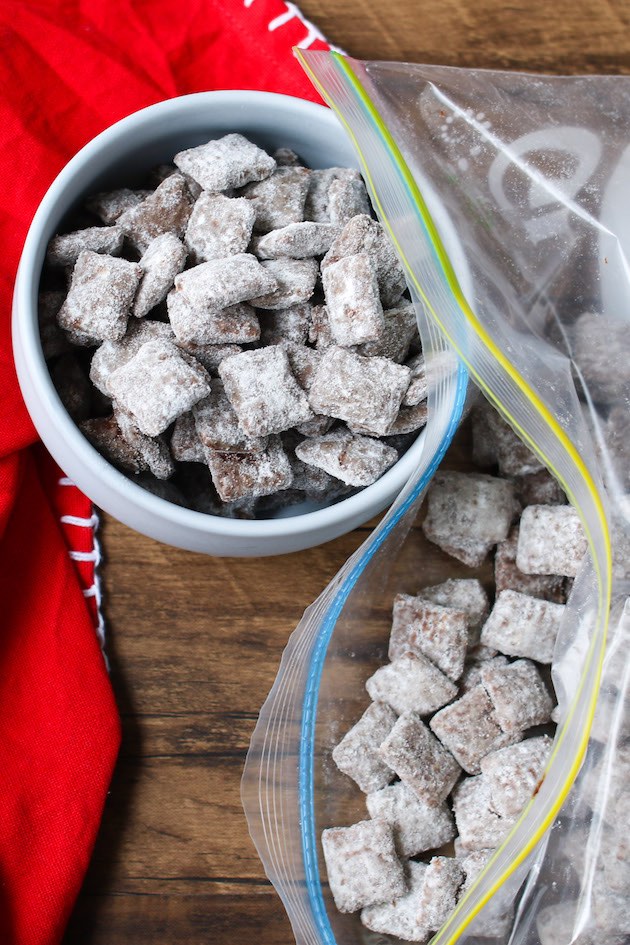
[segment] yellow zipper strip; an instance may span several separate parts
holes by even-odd
[[[593,501],[604,541],[605,556],[603,569],[588,524],[584,521],[571,488],[551,461],[498,399],[468,359],[429,300],[411,267],[385,213],[379,198],[368,166],[352,128],[313,72],[300,49],[294,48],[295,55],[324,100],[332,107],[353,143],[361,162],[364,175],[369,184],[379,213],[417,291],[441,331],[462,360],[477,384],[561,483],[567,495],[580,515],[591,551],[599,587],[598,622],[601,628],[597,678],[601,677],[611,597],[612,552],[608,524],[602,500],[590,472],[573,443],[546,405],[497,345],[471,309],[462,291],[451,263],[420,190],[388,128],[346,58],[337,53],[328,53],[346,77],[384,140],[409,190],[441,265],[445,279],[464,317],[474,333],[542,418],[566,451],[583,480]],[[457,917],[477,885],[473,885],[433,942],[453,945],[485,905],[535,847],[555,820],[579,771],[588,745],[597,699],[598,685],[590,698],[587,725],[581,734],[576,755],[565,780],[549,812],[527,843],[481,900],[458,925]],[[585,671],[570,711],[548,762],[549,767],[558,751],[573,715],[585,681]],[[532,805],[533,797],[508,837],[496,851],[484,869],[484,873],[499,854]],[[594,632],[585,663],[585,669],[589,666],[596,648],[598,634]]]

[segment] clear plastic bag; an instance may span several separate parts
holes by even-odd
[[[306,614],[291,640],[254,735],[243,782],[243,796],[252,834],[269,875],[285,902],[299,945],[375,939],[355,919],[327,909],[320,876],[319,831],[334,822],[335,805],[343,806],[347,824],[352,813],[352,797],[332,797],[329,788],[330,747],[357,717],[364,680],[383,654],[382,617],[394,593],[422,568],[409,526],[461,413],[465,371],[560,483],[581,517],[590,547],[569,599],[554,655],[553,678],[561,717],[543,782],[516,824],[433,941],[442,945],[483,937],[484,912],[518,907],[506,941],[527,945],[626,941],[630,933],[630,874],[623,834],[630,805],[627,709],[630,563],[630,146],[630,79],[619,77],[559,78],[390,63],[359,63],[334,54],[300,52],[301,61],[345,127],[359,155],[372,200],[403,261],[418,313],[423,344],[437,372],[430,394],[425,462],[385,520]],[[473,285],[458,281],[443,233],[448,221],[460,237]],[[455,371],[448,352],[462,359]],[[355,820],[366,816],[357,804]]]

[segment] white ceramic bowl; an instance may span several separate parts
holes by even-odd
[[[330,109],[289,96],[249,91],[224,91],[185,96],[148,107],[113,125],[83,148],[59,174],[42,201],[28,233],[18,271],[13,303],[13,338],[17,372],[24,399],[41,439],[62,469],[98,506],[136,530],[168,544],[214,555],[248,556],[280,554],[300,550],[332,539],[355,528],[390,504],[417,465],[424,438],[421,433],[401,459],[374,484],[332,506],[276,519],[251,521],[223,518],[185,509],[155,496],[120,473],[91,446],[68,415],[55,391],[41,349],[37,317],[37,292],[47,243],[71,208],[89,194],[116,186],[135,185],[153,165],[170,161],[177,151],[236,130],[270,151],[281,145],[295,149],[311,167],[357,166],[357,159],[347,138]]]

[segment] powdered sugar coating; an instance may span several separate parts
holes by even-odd
[[[430,937],[430,932],[421,926],[418,918],[420,897],[424,886],[424,879],[427,868],[426,864],[412,861],[406,864],[407,891],[397,899],[380,903],[364,908],[361,913],[361,922],[367,928],[375,932],[396,937],[406,941],[426,943]]]
[[[322,350],[333,345],[332,335],[329,322],[327,310],[325,305],[313,305],[311,313],[311,325],[309,329],[308,341],[316,346],[317,350]]]
[[[192,200],[184,178],[178,174],[174,174],[165,179],[151,195],[139,204],[127,210],[118,217],[117,224],[137,251],[143,254],[155,238],[165,233],[170,232],[179,238],[183,237],[192,209]]]
[[[590,312],[585,312],[579,316],[569,329],[569,337],[572,344],[572,356],[579,368],[581,376],[591,398],[597,403],[614,405],[619,402],[619,391],[627,389],[630,382],[630,355],[627,327],[624,318],[613,318]]]
[[[482,684],[482,672],[485,666],[490,665],[498,667],[504,667],[509,665],[508,659],[502,655],[496,655],[496,651],[482,647],[475,647],[474,652],[481,650],[481,659],[476,658],[466,663],[463,674],[459,682],[460,696]]]
[[[460,889],[464,881],[464,872],[458,860],[452,857],[437,856],[432,858],[424,875],[424,882],[418,905],[418,919],[421,925],[434,931],[438,930],[444,923],[457,904]]]
[[[495,582],[497,595],[507,589],[515,590],[528,595],[558,603],[566,603],[565,579],[561,576],[555,575],[532,575],[526,574],[519,570],[516,564],[519,530],[517,525],[510,532],[506,540],[498,544],[495,554],[494,565]]]
[[[516,494],[523,507],[530,505],[558,505],[565,504],[567,500],[564,492],[555,478],[544,468],[538,472],[523,476],[514,477]]]
[[[396,305],[406,288],[405,276],[392,245],[380,224],[367,215],[359,215],[352,218],[344,227],[340,234],[334,241],[331,248],[322,261],[322,273],[328,267],[344,257],[361,253],[367,253],[373,261],[377,272],[378,285],[382,303],[385,308],[390,308]]]
[[[388,429],[387,436],[397,436],[415,432],[427,425],[426,424],[428,419],[428,409],[426,401],[412,407],[407,407],[401,406],[398,414]]]
[[[573,945],[599,945],[603,940],[602,931],[596,927],[591,920],[590,927],[577,932],[576,927],[579,921],[580,908],[578,901],[563,901],[543,908],[536,914],[536,924],[540,945],[559,945],[559,943],[569,942]],[[626,945],[627,939],[623,934],[616,935],[608,931],[605,938],[606,945]]]
[[[403,363],[407,357],[411,343],[419,335],[414,307],[410,305],[404,305],[383,312],[383,329],[378,339],[361,344],[358,353],[367,356],[385,357],[397,363]],[[426,398],[426,392],[424,397],[419,397],[416,403]],[[406,393],[403,403],[407,397]]]
[[[188,411],[199,401],[210,393],[210,381],[206,371],[191,358],[185,355],[171,342],[160,339],[146,342],[128,362],[115,370],[109,377],[108,386],[111,395],[123,408],[133,415],[140,430],[148,436],[156,436],[161,433],[179,416]]]
[[[121,188],[113,191],[99,193],[86,201],[86,207],[97,216],[107,225],[114,224],[119,217],[127,210],[137,206],[151,194],[151,190],[132,190],[128,188]]]
[[[501,817],[493,808],[489,785],[486,779],[481,776],[466,778],[457,785],[453,793],[453,808],[461,846],[466,852],[492,850],[499,846],[513,825],[515,819]]]
[[[428,397],[428,388],[426,374],[426,367],[423,354],[419,353],[406,362],[411,372],[411,379],[406,393],[403,399],[403,406],[415,406]]]
[[[252,254],[242,253],[226,258],[211,260],[186,271],[177,276],[175,280],[175,290],[183,294],[186,300],[192,308],[218,311],[234,304],[252,299],[263,292],[272,292],[277,288],[278,284],[271,271],[266,270]]]
[[[244,453],[206,450],[206,460],[211,473],[213,483],[221,499],[225,502],[232,502],[241,498],[265,496],[287,488],[292,485],[293,477],[291,467],[279,437],[273,435],[268,441],[265,449]]]
[[[366,688],[372,700],[384,702],[392,707],[397,714],[414,713],[420,716],[429,715],[452,700],[457,695],[457,687],[432,663],[421,654],[411,657],[403,656],[378,669],[366,682]]]
[[[526,507],[521,518],[516,559],[517,567],[527,574],[558,574],[573,577],[577,575],[588,546],[584,530],[577,513],[571,506],[534,505]]]
[[[371,211],[370,203],[363,180],[359,177],[354,178],[337,178],[332,180],[328,188],[326,212],[331,223],[336,227],[342,227],[355,216],[362,214],[369,215]]]
[[[417,855],[431,849],[436,849],[453,840],[456,832],[453,817],[446,801],[432,807],[424,803],[401,781],[367,793],[366,803],[369,814],[373,818],[387,821],[393,828],[396,848],[400,856],[409,857]]]
[[[339,770],[352,778],[363,792],[377,791],[390,783],[394,777],[394,773],[383,761],[378,753],[378,748],[390,732],[397,719],[395,712],[388,706],[381,703],[372,703],[359,720],[347,733],[338,745],[333,749],[332,757]]]
[[[354,912],[373,903],[395,900],[407,890],[402,866],[396,854],[391,827],[383,821],[361,821],[347,828],[332,828],[322,831],[322,844],[330,888],[337,907],[341,912]]]
[[[420,592],[420,596],[444,607],[450,607],[465,613],[468,620],[469,628],[473,630],[480,627],[488,613],[489,607],[488,595],[478,579],[448,579],[440,584],[423,588]]]
[[[501,816],[508,818],[516,817],[534,794],[539,784],[551,752],[552,741],[547,735],[528,739],[516,745],[506,747],[490,753],[481,761],[481,769],[490,793],[492,807]]]
[[[90,379],[93,385],[105,395],[109,396],[108,380],[112,372],[130,360],[147,341],[161,338],[167,340],[173,340],[173,335],[169,325],[148,319],[141,321],[131,321],[125,335],[119,341],[104,341],[95,352],[92,358],[90,370]]]
[[[54,267],[73,267],[80,254],[87,251],[114,256],[118,256],[122,250],[124,235],[122,229],[116,226],[95,226],[68,233],[55,236],[49,242],[46,255],[47,264]]]
[[[349,485],[358,486],[366,486],[376,481],[399,457],[394,449],[378,441],[342,430],[335,430],[320,436],[313,436],[296,447],[296,455],[304,462],[324,470]]]
[[[375,268],[366,253],[344,257],[321,272],[329,321],[333,339],[339,345],[349,346],[379,339],[384,331],[384,323],[382,306],[380,300]]]
[[[304,166],[304,163],[297,153],[288,147],[280,147],[275,150],[272,155],[278,167],[287,166],[287,167]]]
[[[171,326],[178,342],[188,345],[192,344],[199,345],[241,343],[255,342],[260,336],[260,325],[254,309],[247,303],[237,303],[218,310],[204,307],[191,305],[183,292],[172,290],[167,297],[167,309]]]
[[[471,933],[486,938],[506,938],[513,922],[514,910],[513,906],[501,909],[499,897],[489,901],[471,925]],[[489,850],[479,850],[470,852],[460,860],[466,879],[459,895],[463,895],[472,885],[487,863],[493,851]]]
[[[131,307],[142,272],[139,266],[126,260],[89,251],[80,253],[74,269],[69,292],[57,316],[60,327],[69,331],[78,331],[102,340],[118,340],[124,336]]]
[[[263,180],[273,172],[276,166],[275,160],[259,147],[240,134],[232,133],[217,139],[211,140],[202,145],[178,152],[173,159],[176,166],[200,185],[203,190],[214,192],[241,187],[250,182]]]
[[[212,381],[212,388],[208,397],[193,406],[193,416],[198,437],[204,449],[217,451],[246,453],[264,449],[267,444],[267,437],[248,436],[240,426],[236,415],[225,392],[222,381],[217,379]]]
[[[275,283],[275,287],[269,291],[265,289],[252,300],[252,304],[259,308],[272,310],[283,309],[308,301],[313,294],[318,273],[318,266],[315,259],[292,259],[284,258],[278,259],[265,260],[260,264],[264,271]]]
[[[500,593],[490,614],[482,630],[481,642],[508,655],[529,658],[541,663],[551,663],[556,639],[564,612],[565,605],[539,600],[512,590],[505,590]]]
[[[179,339],[175,339],[175,343],[185,352],[192,356],[213,375],[216,375],[218,367],[222,361],[226,358],[239,353],[242,349],[239,345],[233,344],[201,344],[193,342],[184,342]]]
[[[517,507],[514,498],[513,483],[483,474],[452,472],[441,472],[436,475],[428,494],[427,514],[422,527],[426,537],[453,556],[470,566],[479,566],[492,546],[506,537]]]
[[[242,198],[229,198],[221,194],[214,194],[203,192],[195,203],[186,229],[185,243],[198,262],[244,253],[250,241],[256,214],[250,202]]]
[[[477,439],[482,438],[484,442],[483,448],[487,449],[486,442],[490,440],[492,453],[496,457],[501,475],[506,476],[517,476],[526,475],[538,472],[544,469],[542,462],[525,446],[517,435],[490,404],[484,403],[475,408],[476,421],[473,425],[473,437]],[[481,447],[477,445],[475,452],[479,453]]]
[[[308,192],[304,209],[304,219],[317,222],[331,222],[328,203],[330,187],[335,180],[361,180],[359,172],[350,168],[331,167],[333,168],[318,169],[311,171]]]
[[[247,351],[226,359],[219,365],[219,373],[224,383],[226,393],[244,431],[251,436],[263,436],[284,431],[311,418],[312,414],[305,394],[292,375],[286,351],[279,345],[252,351]]]
[[[303,259],[322,255],[327,252],[338,230],[330,224],[310,222],[293,223],[272,231],[258,238],[255,244],[255,253],[261,259],[271,259],[283,257]]]
[[[132,314],[137,318],[143,318],[157,305],[165,299],[172,285],[175,278],[183,269],[186,263],[187,255],[185,248],[179,239],[171,233],[164,233],[151,242],[139,262],[139,266],[144,272],[137,291],[132,310]]]
[[[593,880],[592,895],[591,899],[596,925],[600,931],[597,937],[597,943],[605,941],[606,945],[610,942],[609,934],[619,934],[630,935],[630,900],[625,889],[623,893],[613,890],[608,882],[605,872],[601,869],[595,871]],[[601,933],[601,929],[607,933],[605,939]]]
[[[141,432],[134,420],[127,412],[118,408],[115,403],[114,408],[114,415],[122,436],[140,458],[141,469],[145,469],[159,480],[166,480],[174,474],[175,468],[169,449],[165,441],[160,437],[150,437]]]
[[[394,598],[392,627],[390,637],[388,654],[391,661],[403,656],[413,656],[421,654],[431,661],[452,680],[457,680],[461,675],[463,670],[468,640],[468,620],[465,613],[429,602],[421,597],[415,597],[404,594],[399,594]]]
[[[307,302],[288,307],[288,308],[262,312],[260,317],[261,325],[261,342],[266,345],[278,344],[286,340],[304,346],[308,336],[312,315],[312,306]]]
[[[383,358],[368,358],[355,354],[335,345],[325,351],[309,394],[309,400],[315,413],[331,416],[362,427],[377,435],[386,435],[398,413],[401,401],[409,381],[409,370],[401,365],[397,365]]]
[[[535,664],[528,660],[518,660],[507,666],[498,665],[492,660],[481,667],[481,681],[491,700],[497,721],[502,730],[509,733],[516,733],[537,725],[545,724],[550,721],[554,703]]]
[[[171,454],[176,461],[187,463],[205,463],[205,452],[197,433],[193,412],[187,412],[176,419],[170,444]]]
[[[283,340],[281,345],[287,353],[292,373],[300,386],[306,391],[310,390],[321,359],[320,353],[304,345],[295,343],[289,340]],[[313,424],[314,419],[303,422],[307,424]],[[330,425],[331,421],[327,418],[323,418]],[[317,433],[326,432],[318,428]]]
[[[434,736],[418,715],[410,714],[399,718],[389,735],[381,745],[380,752],[385,763],[394,770],[401,780],[422,802],[432,807],[440,805],[451,791],[461,772],[461,768],[456,761]]]
[[[100,454],[115,466],[124,471],[136,474],[146,468],[141,455],[123,436],[116,419],[113,414],[107,417],[91,419],[79,423],[80,430]]]
[[[264,233],[303,221],[304,217],[304,206],[312,171],[300,166],[284,166],[278,168],[264,180],[250,185],[243,189],[241,195],[251,202],[256,214],[254,226],[255,231]]]
[[[492,751],[520,740],[520,733],[513,735],[505,733],[500,728],[490,699],[484,687],[480,685],[468,691],[456,701],[437,712],[430,722],[430,728],[468,774],[479,774],[481,760]]]

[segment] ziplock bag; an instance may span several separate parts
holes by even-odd
[[[630,558],[630,267],[627,260],[630,243],[630,79],[618,77],[559,78],[390,63],[359,63],[334,54],[299,52],[300,60],[345,127],[359,155],[373,203],[403,262],[416,308],[430,376],[429,415],[422,467],[381,524],[305,615],[287,647],[277,679],[254,733],[243,782],[243,798],[253,837],[268,874],[285,902],[298,944],[375,941],[354,916],[338,915],[326,893],[319,839],[322,827],[364,819],[366,811],[355,793],[341,791],[332,773],[331,747],[359,716],[365,679],[384,657],[383,629],[392,597],[415,577],[416,587],[436,582],[423,568],[411,524],[463,412],[467,374],[559,482],[582,520],[589,548],[565,610],[551,669],[560,719],[550,760],[534,798],[433,941],[442,945],[484,937],[484,915],[517,909],[506,941],[527,945],[626,941],[630,933],[630,876],[625,837],[630,807],[630,721],[627,714]],[[448,222],[459,238],[465,258],[455,265],[443,227]]]

